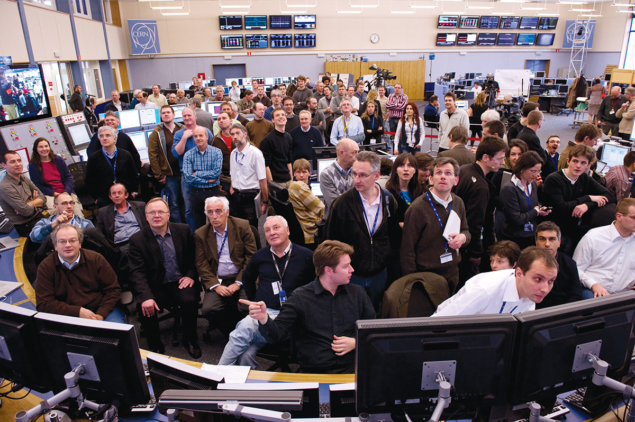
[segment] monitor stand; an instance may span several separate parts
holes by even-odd
[[[588,352],[586,356],[593,367],[594,371],[592,379],[593,384],[600,386],[605,386],[620,392],[623,394],[623,400],[627,403],[635,399],[635,388],[608,377],[607,374],[609,368],[609,364],[605,361],[601,360],[598,356]],[[635,422],[635,412],[633,404],[631,404],[628,414],[625,419],[625,422]]]

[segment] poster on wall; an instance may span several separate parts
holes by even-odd
[[[563,39],[563,48],[572,48],[575,40],[577,48],[582,46],[577,44],[581,44],[586,43],[586,49],[592,48],[594,32],[596,23],[596,20],[566,20],[565,35]]]
[[[128,22],[131,45],[133,55],[148,54],[157,54],[161,53],[158,35],[156,20],[137,20],[129,19]]]

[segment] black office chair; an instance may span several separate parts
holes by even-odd
[[[257,352],[256,356],[274,362],[273,364],[264,370],[267,371],[274,372],[279,369],[283,372],[292,372],[292,371],[289,365],[296,362],[296,349],[295,344],[292,339],[291,339],[278,343],[266,344]]]
[[[73,177],[73,188],[85,212],[86,211],[90,210],[92,214],[90,218],[94,221],[98,207],[95,202],[96,199],[90,195],[89,189],[85,184],[85,178],[87,166],[87,162],[81,161],[82,162],[73,163],[68,166],[69,171]]]

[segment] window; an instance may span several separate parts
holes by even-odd
[[[55,0],[25,0],[28,2],[34,5],[44,6],[46,7],[55,8]]]
[[[633,15],[630,29],[628,37],[628,41],[626,49],[626,55],[624,65],[624,69],[635,69],[635,15]]]
[[[91,17],[90,8],[90,4],[89,0],[72,0],[74,12],[77,15],[88,17],[90,18]]]
[[[112,18],[110,6],[110,1],[108,0],[102,0],[103,10],[104,12],[105,22],[109,24],[112,24]]]

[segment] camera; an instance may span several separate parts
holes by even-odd
[[[383,69],[379,68],[376,64],[374,64],[368,68],[375,71],[374,79],[367,83],[369,89],[375,89],[380,86],[385,85],[385,81],[390,80],[396,80],[398,76],[392,75],[392,71],[387,69]]]

